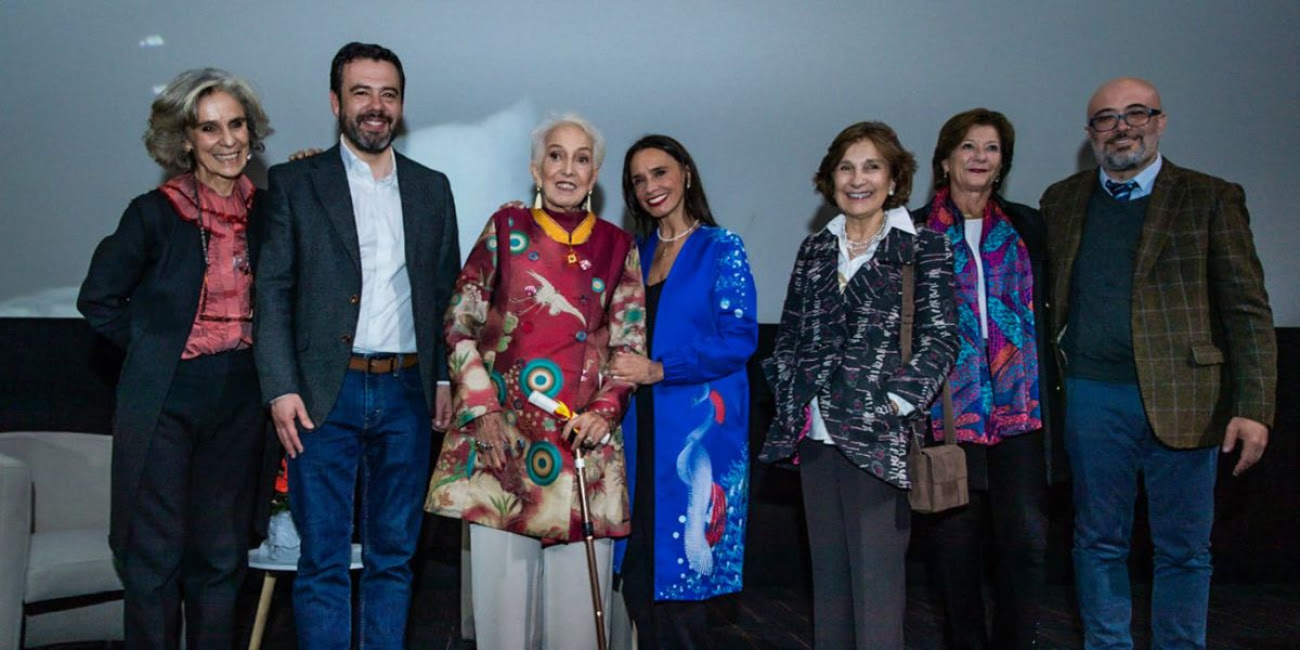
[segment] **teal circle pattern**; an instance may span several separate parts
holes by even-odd
[[[605,289],[605,282],[600,278],[593,278],[591,284],[593,292],[598,293],[596,294],[602,293]]]
[[[559,476],[561,472],[562,462],[559,450],[554,444],[546,441],[536,441],[530,446],[526,458],[526,465],[529,479],[538,486],[547,486],[554,482]]]
[[[527,250],[530,243],[529,237],[523,231],[511,231],[509,238],[510,252],[513,254],[519,254]]]
[[[563,379],[559,366],[549,359],[536,359],[526,364],[523,369],[521,377],[525,395],[531,394],[532,391],[537,391],[553,398],[559,393],[563,384]]]

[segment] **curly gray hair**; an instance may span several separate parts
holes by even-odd
[[[154,160],[168,170],[184,172],[193,169],[194,161],[190,152],[186,151],[186,130],[197,125],[198,102],[204,97],[219,90],[235,98],[243,107],[250,137],[250,147],[255,151],[262,151],[264,139],[274,132],[253,88],[246,81],[223,70],[214,68],[185,70],[172,80],[153,102],[148,127],[144,133],[143,138],[147,151]]]

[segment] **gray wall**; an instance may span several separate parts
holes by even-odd
[[[1017,155],[1006,193],[1013,200],[1034,204],[1046,185],[1090,163],[1082,130],[1086,99],[1101,81],[1124,73],[1147,77],[1160,87],[1170,122],[1161,149],[1170,159],[1244,184],[1278,325],[1300,326],[1298,244],[1293,221],[1297,127],[1300,3],[1288,0],[1223,3],[987,0],[976,3],[902,2],[551,2],[534,0],[491,2],[186,2],[0,0],[0,225],[0,300],[80,282],[95,242],[112,229],[128,199],[160,181],[139,140],[154,89],[184,68],[215,64],[250,78],[261,93],[276,130],[259,164],[272,164],[301,146],[329,146],[335,137],[327,99],[327,62],[340,44],[352,39],[382,42],[402,56],[408,73],[407,123],[412,129],[448,122],[473,122],[526,98],[541,110],[564,108],[580,110],[606,131],[611,153],[603,171],[604,215],[619,222],[621,153],[638,135],[657,130],[681,138],[695,153],[719,220],[746,238],[759,287],[761,320],[776,321],[795,250],[821,208],[808,180],[831,137],[848,122],[879,118],[893,125],[926,167],[939,124],[956,111],[983,104],[1006,112],[1018,130]],[[529,188],[502,180],[501,198],[524,195]],[[919,176],[911,205],[921,204],[929,171]],[[156,33],[166,44],[143,48],[140,41]],[[461,215],[475,230],[487,215]]]

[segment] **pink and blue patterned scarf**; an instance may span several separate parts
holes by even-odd
[[[953,248],[956,310],[961,347],[955,365],[948,378],[952,393],[958,441],[987,445],[998,444],[1003,438],[1041,428],[1039,375],[1034,316],[1032,266],[1025,244],[997,202],[992,200],[986,205],[981,241],[973,244],[967,242],[964,220],[951,198],[948,188],[939,189],[932,202],[926,226],[945,235]],[[981,334],[981,317],[978,296],[978,273],[973,254],[980,254],[985,277],[988,330],[987,342]],[[931,410],[932,429],[939,440],[943,437],[942,404],[937,402]]]

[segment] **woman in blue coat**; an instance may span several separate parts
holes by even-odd
[[[745,365],[757,346],[756,295],[743,243],[737,235],[715,225],[697,168],[683,145],[668,136],[648,135],[636,142],[625,155],[623,178],[624,200],[637,232],[646,289],[648,356],[619,354],[610,365],[615,376],[647,387],[638,391],[623,423],[633,505],[632,530],[622,568],[625,603],[637,626],[640,648],[708,648],[705,608],[698,601],[742,589],[744,531],[748,498],[748,384]]]

